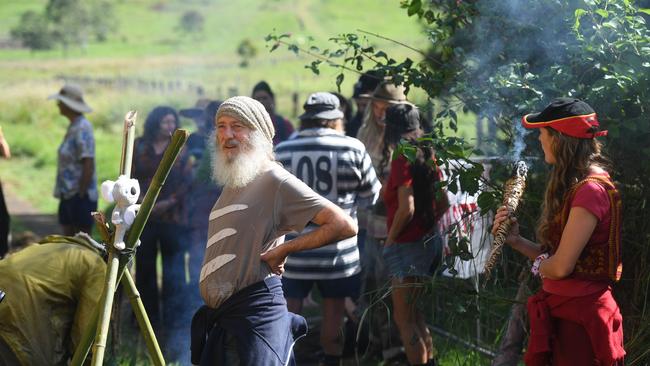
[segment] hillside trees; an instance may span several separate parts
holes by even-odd
[[[10,31],[10,34],[13,39],[21,42],[23,46],[28,48],[33,51],[51,49],[53,46],[53,38],[47,21],[44,15],[33,11],[27,11],[21,15],[20,23]]]
[[[198,37],[203,33],[204,29],[205,17],[199,12],[194,10],[190,10],[183,13],[180,18],[176,29],[184,35],[190,35],[194,37]]]
[[[85,48],[90,40],[104,41],[117,25],[113,10],[113,4],[108,0],[48,0],[43,12],[28,11],[22,14],[20,22],[11,31],[12,38],[19,41],[26,47],[33,50],[51,49],[61,45],[65,53],[69,48],[76,47]]]

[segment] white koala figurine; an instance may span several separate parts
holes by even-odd
[[[116,227],[114,242],[115,248],[122,251],[125,247],[124,237],[126,232],[133,223],[139,209],[140,205],[136,203],[140,194],[139,182],[135,179],[129,178],[124,175],[120,175],[116,181],[108,180],[103,182],[101,186],[101,192],[104,199],[111,203],[115,201],[116,205],[112,213],[111,221]]]

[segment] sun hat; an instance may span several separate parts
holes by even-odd
[[[196,102],[194,107],[186,108],[179,110],[179,115],[186,118],[195,119],[200,119],[203,115],[203,111],[210,101],[209,99],[203,98],[199,98]]]
[[[384,101],[393,104],[406,102],[407,98],[405,92],[406,88],[402,85],[396,85],[390,81],[382,81],[375,89],[372,95],[372,99],[375,100]]]
[[[80,86],[73,84],[65,84],[57,94],[50,95],[48,98],[50,100],[57,100],[62,102],[70,108],[75,111],[82,113],[88,113],[92,111],[91,107],[87,105],[83,99],[83,92]]]
[[[344,113],[339,109],[340,103],[338,98],[334,94],[326,92],[318,92],[310,95],[305,103],[304,102],[303,108],[305,112],[298,117],[301,121],[318,119],[323,120],[336,120],[344,117]]]
[[[262,104],[255,99],[245,96],[236,96],[223,101],[216,112],[215,121],[222,116],[228,116],[236,119],[246,125],[250,128],[261,132],[267,140],[271,143],[275,134],[275,130],[270,116]]]
[[[596,112],[585,102],[575,98],[556,98],[542,111],[538,113],[527,114],[522,119],[522,125],[526,128],[532,129],[534,128],[549,127],[565,135],[577,138],[588,139],[607,135],[608,130],[599,131],[599,123]]]

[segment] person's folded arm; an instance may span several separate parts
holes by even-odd
[[[309,249],[313,249],[338,241],[351,237],[357,234],[358,229],[356,224],[353,219],[337,206],[327,201],[327,204],[313,217],[311,221],[319,226],[316,229],[307,233],[301,235],[262,254],[261,259],[265,261],[270,267],[273,273],[280,274],[283,272],[283,268],[286,258],[289,254]]]
[[[582,207],[573,207],[570,212],[568,219],[563,231],[559,246],[554,255],[541,262],[539,269],[542,276],[551,279],[561,279],[566,277],[573,273],[576,262],[587,244],[598,222],[597,218],[593,213]]]

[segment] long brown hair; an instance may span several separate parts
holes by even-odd
[[[537,229],[537,238],[544,248],[558,245],[554,241],[560,239],[553,236],[559,225],[560,217],[564,202],[569,197],[566,197],[572,186],[584,179],[590,174],[592,167],[608,168],[610,164],[606,157],[601,154],[602,144],[596,139],[581,139],[564,135],[551,128],[543,127],[547,130],[552,138],[551,148],[554,155],[555,162],[552,167],[546,189],[542,208],[542,212]],[[556,230],[552,230],[555,225]]]
[[[440,181],[437,165],[431,163],[435,156],[435,149],[427,142],[422,143],[413,138],[403,139],[412,146],[416,148],[415,160],[409,163],[409,168],[412,178],[412,185],[414,201],[414,217],[418,217],[427,228],[432,227],[442,215],[449,205],[445,191],[438,197],[438,190],[441,188],[436,188],[436,182]],[[386,169],[390,161],[393,149],[396,147],[396,143],[393,145],[386,144],[384,148],[384,157],[381,164],[381,169]],[[391,135],[388,131],[386,136]]]

